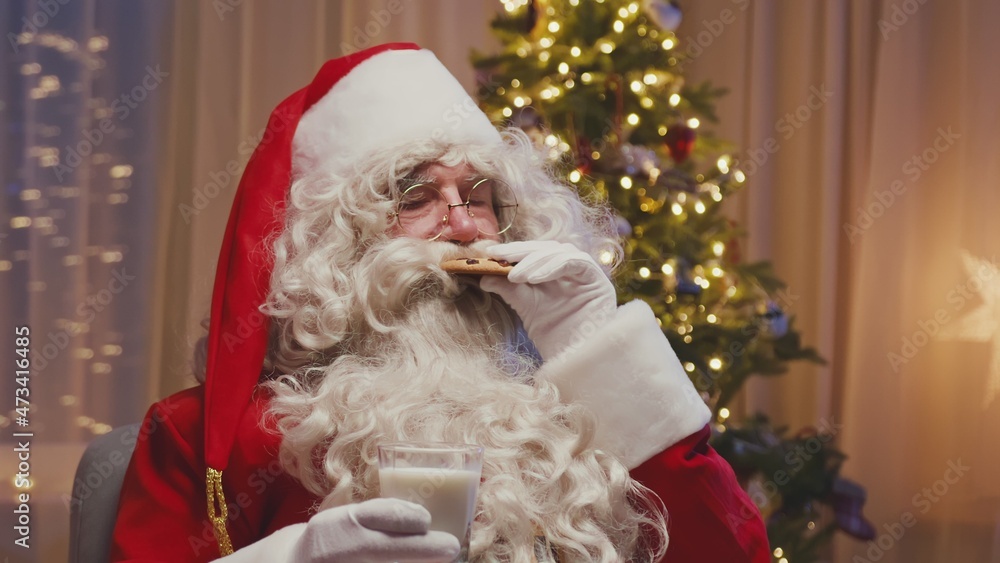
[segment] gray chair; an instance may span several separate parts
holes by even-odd
[[[115,522],[120,491],[128,464],[135,447],[140,423],[117,428],[93,440],[86,449],[77,467],[70,504],[70,563],[92,563],[109,561],[111,540]]]

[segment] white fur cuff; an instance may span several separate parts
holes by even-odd
[[[711,419],[711,413],[689,379],[647,304],[638,300],[619,307],[609,320],[568,350],[544,364],[537,374],[538,378],[552,382],[559,390],[563,401],[587,405],[599,419],[594,446],[617,456],[631,469],[640,465],[649,458],[702,428]]]

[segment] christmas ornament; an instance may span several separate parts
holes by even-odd
[[[760,315],[760,326],[762,334],[771,338],[780,338],[788,333],[789,321],[782,308],[773,302],[768,302],[764,313]]]
[[[653,22],[661,28],[668,31],[676,31],[682,20],[682,12],[679,5],[675,1],[653,0],[649,0],[646,5],[645,12]]]
[[[632,227],[628,220],[621,216],[622,215],[615,214],[614,219],[616,230],[619,236],[624,237],[630,237],[633,231]]]
[[[782,495],[777,491],[777,487],[772,483],[767,483],[763,476],[759,473],[752,476],[747,483],[746,490],[747,494],[760,511],[762,519],[766,522],[782,505]]]
[[[575,164],[578,170],[584,175],[589,174],[593,166],[592,149],[590,140],[584,136],[581,135],[576,138],[575,160]]]
[[[842,478],[836,478],[833,484],[833,488],[829,501],[834,510],[836,522],[839,528],[846,533],[862,541],[868,541],[876,538],[876,531],[874,527],[861,512],[867,496],[866,490],[855,482]]]
[[[693,149],[696,137],[696,130],[684,124],[678,123],[668,128],[664,138],[664,142],[672,157],[675,162],[680,163],[684,162],[688,157]]]
[[[546,130],[543,119],[533,107],[527,106],[516,111],[512,116],[510,120],[510,125],[517,127],[526,133],[536,147],[543,148],[545,143]]]
[[[620,153],[625,172],[628,176],[634,176],[640,172],[644,175],[648,176],[653,169],[659,166],[660,161],[655,151],[647,147],[634,145],[625,143],[620,149]]]

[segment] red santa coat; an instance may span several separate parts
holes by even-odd
[[[668,510],[669,542],[666,563],[767,563],[771,561],[766,532],[757,510],[738,484],[731,468],[707,443],[710,431],[704,420],[704,406],[691,401],[690,384],[683,372],[673,373],[680,366],[644,304],[628,304],[576,353],[546,363],[538,375],[553,380],[563,392],[563,399],[587,403],[598,399],[604,405],[595,442],[620,456],[631,468],[632,477],[657,493]],[[147,413],[122,488],[111,556],[113,562],[164,562],[177,563],[211,561],[221,556],[206,511],[204,444],[204,392],[201,386],[177,393],[153,405]],[[238,429],[236,443],[222,482],[229,515],[228,531],[236,551],[286,526],[307,521],[319,499],[282,471],[277,456],[281,437],[262,424],[268,401],[264,391],[259,388]],[[630,398],[620,416],[608,411],[616,393]],[[628,378],[600,379],[611,364],[626,371]],[[663,415],[639,425],[651,406],[665,409]],[[659,392],[675,399],[669,404],[649,399]],[[600,380],[601,391],[593,387]]]

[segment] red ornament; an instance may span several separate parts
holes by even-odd
[[[680,163],[685,161],[688,157],[693,149],[696,137],[696,130],[684,124],[679,124],[672,125],[667,131],[664,140],[666,146],[675,162]]]
[[[576,141],[575,160],[576,167],[582,174],[586,175],[590,173],[593,163],[592,154],[593,150],[589,139],[581,135],[577,137]]]

